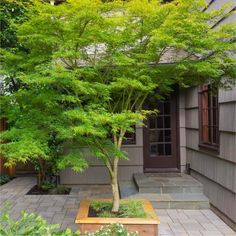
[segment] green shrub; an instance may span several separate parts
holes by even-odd
[[[29,214],[22,211],[21,216],[19,220],[16,220],[12,219],[7,211],[7,209],[5,209],[1,211],[0,216],[0,235],[3,236],[78,236],[80,232],[73,232],[69,229],[63,230],[57,232],[53,232],[60,227],[58,226],[60,225],[49,225],[41,216],[37,216],[33,213]]]
[[[79,231],[73,232],[69,228],[55,232],[60,226],[55,224],[50,226],[41,216],[37,216],[33,213],[29,214],[22,211],[21,216],[19,220],[15,220],[11,218],[6,208],[0,211],[0,236],[78,236],[80,235]],[[101,227],[98,231],[92,233],[88,231],[84,236],[136,236],[139,234],[136,232],[128,232],[128,230],[124,228],[124,226],[120,224],[113,224],[105,227]]]
[[[0,175],[0,185],[2,185],[10,181],[10,177],[7,175]]]
[[[54,194],[65,194],[70,192],[70,188],[63,186],[60,185],[56,187],[49,190],[49,193]]]
[[[47,191],[56,187],[55,184],[52,183],[48,181],[44,181],[42,184],[41,188],[46,191]]]
[[[121,202],[120,210],[121,212],[120,216],[123,217],[140,218],[147,218],[147,214],[144,209],[143,206],[142,202],[137,200],[129,200],[129,201],[122,203]]]

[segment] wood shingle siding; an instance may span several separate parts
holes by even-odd
[[[218,209],[221,215],[227,218],[232,227],[236,230],[236,152],[236,86],[230,90],[219,89],[219,131],[220,135],[219,152],[215,152],[205,149],[199,148],[199,131],[197,123],[198,118],[198,87],[188,89],[185,94],[186,112],[186,141],[187,163],[190,163],[191,169],[192,169],[191,174],[203,183],[205,193],[208,197],[212,205]],[[229,1],[227,0],[207,0],[208,6],[205,10],[217,9]],[[225,23],[236,21],[236,14],[234,13],[225,18],[218,19],[211,27],[216,28]],[[233,5],[226,11],[229,13],[236,9],[236,0],[232,0]]]
[[[89,168],[84,171],[85,172],[79,173],[74,172],[71,168],[67,168],[61,172],[60,178],[62,184],[106,184],[110,183],[110,178],[107,169],[101,161],[94,157],[87,155],[87,159],[89,163]],[[129,145],[123,145],[122,149],[128,153],[129,160],[121,160],[119,163],[119,170],[120,180],[132,180],[133,176],[133,173],[138,173],[143,172],[143,131],[142,127],[136,127],[136,143]]]
[[[190,163],[191,169],[192,169],[191,174],[204,184],[204,192],[209,198],[211,203],[225,215],[229,217],[232,221],[236,223],[236,216],[235,212],[236,206],[236,87],[232,90],[219,90],[219,120],[220,140],[219,153],[199,147],[198,110],[198,99],[197,101],[198,88],[191,88],[186,93],[186,143],[187,163]]]
[[[222,132],[229,132],[236,133],[236,102],[232,102],[230,103],[220,103],[220,115],[219,126],[219,130]]]

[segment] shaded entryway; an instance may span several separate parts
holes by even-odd
[[[145,106],[146,109],[153,110],[158,110],[158,112],[154,113],[149,116],[143,129],[144,160],[144,172],[179,172],[180,167],[179,154],[179,141],[178,122],[178,93],[176,89],[169,97],[162,101],[160,101],[157,99],[151,99]]]

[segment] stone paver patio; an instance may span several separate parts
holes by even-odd
[[[61,229],[68,227],[74,230],[78,229],[78,225],[74,224],[74,220],[78,209],[80,199],[99,198],[107,198],[111,197],[110,191],[110,187],[106,185],[102,185],[72,186],[72,192],[68,195],[25,195],[36,182],[35,178],[29,177],[19,177],[0,187],[0,208],[2,208],[7,200],[11,205],[10,213],[15,219],[19,218],[21,209],[29,213],[33,212],[42,215],[49,223],[56,224],[60,224]],[[182,236],[236,236],[236,233],[229,227],[217,216],[210,210],[198,210],[169,209],[165,210],[157,210],[161,223],[159,227],[159,236],[166,236],[175,235]]]

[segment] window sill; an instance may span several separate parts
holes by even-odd
[[[219,153],[219,146],[217,145],[213,145],[205,143],[200,143],[199,146],[200,149],[213,152],[217,154]]]
[[[122,146],[132,146],[136,145],[136,143],[122,143]]]

